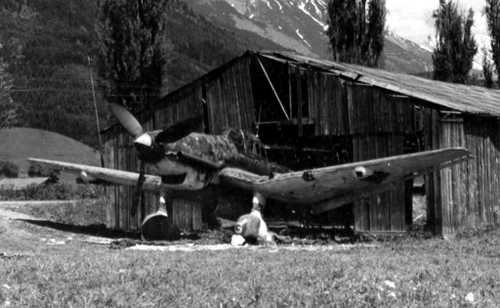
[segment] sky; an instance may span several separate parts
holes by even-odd
[[[403,37],[413,41],[423,46],[432,47],[435,35],[434,26],[434,21],[432,17],[432,13],[438,6],[439,0],[386,0],[386,6],[388,11],[387,18],[387,25],[389,30]],[[470,8],[474,9],[474,18],[475,20],[473,30],[477,42],[480,47],[485,46],[489,47],[489,37],[487,31],[486,19],[483,12],[485,4],[485,0],[457,0],[459,6],[466,10]],[[482,53],[478,52],[478,56]]]

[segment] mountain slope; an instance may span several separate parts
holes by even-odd
[[[98,8],[95,1],[71,0],[37,0],[23,1],[7,0],[0,3],[0,58],[7,63],[9,72],[14,80],[12,95],[14,101],[20,108],[18,126],[33,127],[58,132],[74,138],[92,146],[98,146],[89,76],[90,71],[96,69],[98,43],[96,31]],[[166,13],[169,44],[168,61],[165,71],[163,92],[171,91],[200,76],[212,69],[249,49],[282,49],[283,47],[255,33],[214,23],[205,17],[195,13],[181,0],[170,0],[172,4]],[[107,107],[102,97],[97,95],[99,108],[102,120],[107,118]],[[88,66],[88,56],[94,59],[92,67]]]
[[[326,26],[326,0],[191,0],[189,5],[198,13],[228,27],[249,31],[271,40],[285,48],[291,49],[304,54],[328,59],[331,57],[328,40],[325,34]],[[418,74],[430,69],[432,65],[431,53],[412,42],[391,33],[386,33],[384,56],[385,61],[383,68],[390,70],[400,72]]]

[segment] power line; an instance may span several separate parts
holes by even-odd
[[[13,93],[20,93],[51,92],[66,93],[73,94],[78,93],[91,95],[93,91],[89,90],[83,90],[76,88],[66,88],[62,89],[56,88],[27,88],[25,89],[11,89],[10,92]],[[129,94],[105,94],[106,97],[130,97],[133,95]],[[140,94],[142,95],[138,95],[138,97],[156,97],[156,95],[148,95]]]
[[[96,94],[95,92],[93,75],[91,65],[91,59],[88,55],[89,73],[90,81],[91,85],[93,101],[95,113],[96,122],[96,126],[98,139],[100,150],[99,148],[101,163],[101,167],[104,167],[104,160],[103,155],[104,149],[102,139],[100,132],[101,130],[98,111],[97,104]]]
[[[75,80],[71,80],[59,78],[30,78],[28,79],[18,79],[17,82],[21,83],[37,81],[45,81],[49,83],[53,82],[56,83],[61,82],[69,84],[87,84],[87,80],[85,79]],[[156,90],[162,89],[164,87],[158,87],[148,86],[138,85],[131,83],[121,83],[113,82],[114,85],[123,86],[125,87],[137,89]],[[98,79],[94,81],[102,82],[107,80],[102,79]]]

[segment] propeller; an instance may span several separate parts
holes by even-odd
[[[201,117],[194,117],[166,128],[162,131],[154,138],[145,131],[137,119],[124,106],[114,103],[110,103],[111,111],[121,124],[134,138],[134,144],[137,151],[140,162],[140,167],[139,176],[136,187],[133,201],[134,205],[131,209],[131,213],[134,217],[141,199],[142,189],[145,179],[145,165],[148,163],[155,163],[165,157],[165,151],[160,143],[169,143],[174,142],[190,134],[193,127],[200,123]]]
[[[141,125],[138,121],[124,106],[113,103],[111,103],[111,110],[114,115],[118,120],[123,127],[129,132],[129,134],[136,138],[137,138],[144,134],[144,131]]]
[[[111,103],[110,106],[112,112],[121,124],[128,132],[131,135],[135,138],[134,142],[140,161],[139,174],[133,198],[133,204],[131,208],[131,215],[134,217],[141,202],[142,189],[145,179],[145,164],[147,161],[151,161],[153,141],[151,136],[145,132],[142,126],[139,122],[124,106],[113,103]]]

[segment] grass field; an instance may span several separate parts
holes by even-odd
[[[498,307],[500,303],[500,231],[493,231],[452,241],[407,239],[389,242],[376,242],[374,247],[355,246],[351,248],[331,251],[290,251],[278,248],[233,249],[222,251],[172,252],[151,252],[111,249],[106,245],[89,244],[83,241],[86,235],[70,233],[20,221],[10,221],[0,218],[0,306],[21,307],[155,307],[159,306],[168,307],[285,307],[289,306],[308,307],[332,306],[345,307],[401,306],[418,307]]]

